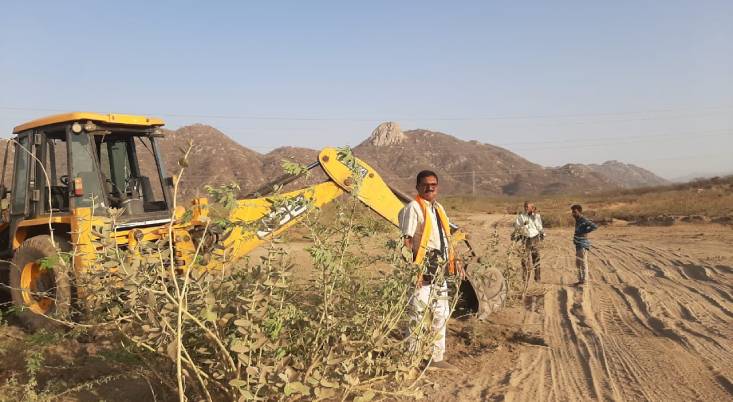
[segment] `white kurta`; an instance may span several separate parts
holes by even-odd
[[[417,201],[413,200],[402,209],[398,216],[400,230],[404,236],[412,237],[413,253],[416,253],[421,243],[425,219],[423,216],[422,209]],[[428,203],[427,210],[431,224],[432,229],[427,244],[427,249],[440,250],[440,232],[438,229],[438,217],[437,219],[435,208],[440,208],[441,212],[447,217],[443,208],[438,202]],[[444,242],[447,251],[448,241],[446,232],[444,235]]]

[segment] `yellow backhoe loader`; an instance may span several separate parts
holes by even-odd
[[[222,238],[208,236],[205,246],[200,244],[202,230],[208,219],[208,202],[206,198],[193,199],[191,215],[182,220],[186,209],[175,206],[172,194],[174,181],[166,172],[157,139],[163,136],[163,120],[141,116],[76,112],[45,117],[16,126],[5,150],[0,187],[2,206],[0,221],[0,258],[6,261],[5,280],[22,320],[31,327],[42,326],[48,316],[63,315],[73,299],[84,300],[84,289],[76,287],[74,280],[93,268],[99,247],[98,234],[106,224],[118,247],[131,248],[142,241],[152,241],[170,236],[174,243],[173,263],[181,267],[189,266],[197,248],[199,257],[196,264],[216,268],[213,256],[234,259],[242,257],[264,242],[291,227],[311,208],[324,206],[346,192],[353,192],[364,204],[396,226],[399,211],[409,198],[388,186],[374,169],[355,157],[345,157],[334,148],[323,149],[308,169],[322,168],[329,180],[303,189],[278,195],[278,199],[288,201],[278,203],[266,196],[298,178],[301,174],[285,175],[264,186],[236,204],[229,217],[230,221],[244,223]],[[480,318],[486,316],[501,306],[506,296],[506,283],[497,270],[484,271],[479,275],[469,260],[467,272],[470,283],[464,288]],[[74,249],[71,272],[62,272],[44,262],[61,250],[66,251]],[[459,230],[453,236],[454,241],[467,241]],[[11,145],[14,149],[12,165],[7,161]],[[5,184],[5,175],[12,177],[12,183]],[[113,220],[110,211],[117,211]]]

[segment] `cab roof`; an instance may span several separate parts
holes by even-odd
[[[162,119],[144,116],[119,114],[103,114],[87,112],[71,112],[69,113],[53,115],[33,120],[17,126],[13,130],[13,134],[17,134],[26,130],[53,124],[77,121],[82,120],[88,120],[112,124],[140,126],[161,126],[165,124]]]

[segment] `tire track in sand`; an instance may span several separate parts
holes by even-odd
[[[455,374],[459,381],[434,395],[436,400],[576,401],[584,400],[653,401],[704,401],[733,400],[733,271],[730,253],[724,253],[733,236],[719,230],[704,243],[699,243],[688,233],[702,229],[691,229],[680,235],[680,228],[630,228],[600,231],[594,242],[597,246],[590,255],[590,284],[581,287],[565,286],[575,278],[574,251],[569,243],[570,231],[558,229],[545,242],[542,258],[545,297],[535,297],[529,305],[536,313],[528,313],[516,325],[543,338],[547,347],[516,345],[512,355],[513,364],[504,364],[496,373],[489,356],[483,358],[476,372]],[[489,371],[494,380],[488,381],[480,371]]]
[[[636,246],[630,243],[600,241],[591,256],[591,284],[581,287],[551,286],[545,296],[545,312],[543,332],[550,351],[542,353],[530,353],[520,356],[516,369],[511,376],[506,400],[655,400],[660,401],[683,400],[727,400],[733,397],[731,386],[733,350],[729,303],[725,296],[729,293],[729,277],[720,270],[710,269],[688,256],[649,246]],[[567,261],[574,250],[567,249],[551,257]],[[545,371],[550,372],[549,381],[543,381]]]

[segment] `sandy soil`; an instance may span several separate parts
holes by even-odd
[[[596,247],[590,255],[590,283],[582,287],[575,286],[574,250],[569,228],[548,229],[542,252],[542,282],[531,286],[527,298],[493,315],[487,323],[471,319],[451,320],[449,324],[448,361],[460,369],[452,371],[429,371],[425,379],[426,397],[432,401],[556,401],[604,400],[701,401],[733,400],[733,233],[731,226],[679,224],[667,227],[607,226],[590,235]],[[81,381],[119,372],[123,366],[91,349],[96,345],[66,341],[63,353],[57,351],[48,363],[59,369],[48,374],[57,379],[68,371],[69,384]],[[70,394],[68,400],[150,400],[152,389],[163,389],[132,372],[83,392]],[[475,248],[480,249],[491,231],[498,230],[501,239],[508,242],[511,215],[466,214],[454,216],[455,221],[468,230]],[[299,279],[306,280],[311,269],[304,242],[288,242]],[[7,326],[16,338],[3,336],[3,358],[7,359],[27,343],[27,335],[12,326]],[[23,372],[22,367],[6,364],[0,375],[3,380],[12,372]],[[158,391],[157,400],[167,400],[175,397]]]
[[[533,285],[524,305],[512,307],[492,317],[485,330],[494,332],[494,342],[477,354],[466,350],[464,337],[470,323],[452,321],[449,335],[449,360],[461,370],[432,373],[428,378],[434,384],[428,398],[435,401],[467,400],[552,401],[597,400],[712,401],[733,400],[733,247],[733,231],[730,226],[710,225],[677,225],[669,227],[604,227],[591,235],[595,246],[590,255],[590,283],[580,287],[572,285],[576,280],[571,229],[548,229],[542,252],[542,282]],[[493,215],[459,217],[472,232],[474,242],[481,242],[482,233],[495,228],[508,238],[510,217]]]

